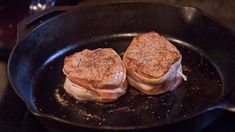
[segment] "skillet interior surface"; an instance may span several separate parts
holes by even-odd
[[[67,49],[70,49],[66,52],[59,52],[46,61],[42,67],[37,71],[32,81],[33,94],[36,105],[40,112],[55,116],[78,124],[82,126],[94,126],[101,127],[125,128],[153,126],[153,125],[169,123],[178,119],[186,118],[204,110],[217,101],[222,95],[222,82],[219,74],[216,69],[203,52],[189,44],[174,38],[169,37],[168,39],[174,44],[175,44],[180,51],[183,57],[183,71],[188,77],[188,81],[183,81],[181,85],[174,91],[155,96],[150,96],[144,95],[130,86],[129,86],[126,94],[118,99],[116,102],[108,103],[83,102],[77,101],[68,95],[63,89],[63,85],[65,78],[62,71],[63,65],[63,60],[65,56],[86,49],[92,49],[108,47],[112,48],[122,56],[129,44],[135,34],[116,34],[118,35],[106,36],[102,36],[84,41],[81,41],[74,44],[68,45]]]

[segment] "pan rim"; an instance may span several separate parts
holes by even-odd
[[[181,121],[187,120],[195,117],[199,115],[214,109],[217,108],[217,102],[219,102],[222,97],[221,95],[219,99],[218,97],[218,100],[215,100],[213,104],[210,104],[210,105],[203,108],[199,111],[186,117],[182,118],[177,118],[173,120],[170,122],[165,121],[160,123],[151,123],[151,125],[130,126],[121,127],[117,126],[116,127],[102,126],[94,126],[77,123],[74,121],[67,120],[53,115],[37,111],[33,111],[32,109],[31,113],[34,115],[38,117],[52,119],[66,124],[84,128],[96,129],[103,130],[128,130],[143,129],[157,127],[162,127],[171,124],[177,123]],[[126,36],[128,37],[137,35],[137,33],[125,33],[128,35],[122,34],[115,34],[116,37],[121,37]],[[185,44],[181,44],[184,45],[190,48],[193,48],[193,50],[201,50],[194,47],[188,46],[186,45],[190,45],[188,43],[183,41],[184,42],[180,42]],[[171,41],[175,41],[172,39],[177,39],[168,35],[163,35],[165,36]],[[203,56],[210,60],[207,56],[203,51],[198,51],[201,52],[202,52]],[[43,62],[43,65],[45,65],[51,61],[47,62],[47,59],[44,64]],[[105,38],[107,37],[101,36],[101,38]],[[107,36],[109,37],[111,36],[113,37],[114,35]],[[217,71],[219,70],[216,67]],[[86,40],[84,40],[84,41],[88,41]],[[213,65],[214,67],[216,66],[214,65]],[[97,39],[97,36],[96,37]],[[88,40],[89,41],[89,38]]]

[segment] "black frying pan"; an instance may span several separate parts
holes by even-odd
[[[77,130],[83,128],[87,129],[116,130],[134,130],[148,128],[178,128],[182,127],[184,130],[191,124],[188,128],[192,129],[195,127],[201,129],[213,120],[221,111],[221,109],[230,110],[233,103],[230,100],[234,99],[232,95],[235,79],[235,38],[230,31],[221,23],[209,17],[197,9],[185,6],[174,6],[145,2],[121,2],[119,3],[113,3],[97,5],[90,5],[74,7],[57,7],[42,14],[24,21],[19,25],[18,42],[11,54],[9,61],[8,69],[10,81],[14,89],[26,104],[29,110],[40,119],[49,123],[44,123],[50,126],[54,125],[61,130],[65,127]],[[122,56],[133,37],[140,33],[155,31],[167,37],[179,49],[183,56],[183,71],[188,77],[188,81],[184,82],[174,91],[155,96],[142,95],[141,93],[129,86],[126,94],[113,103],[104,103],[80,102],[67,95],[63,89],[63,85],[65,78],[62,72],[63,62],[64,57],[78,51],[85,49],[92,49],[108,47],[112,48]]]

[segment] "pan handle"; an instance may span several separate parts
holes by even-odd
[[[24,39],[27,34],[40,25],[44,22],[50,19],[66,12],[75,8],[71,6],[57,6],[39,13],[37,13],[25,19],[18,23],[17,30],[17,42],[19,42],[23,39]]]

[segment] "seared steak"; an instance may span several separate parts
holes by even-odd
[[[134,38],[128,48],[123,57],[123,61],[126,67],[127,71],[127,76],[129,84],[138,89],[144,93],[154,95],[163,93],[167,91],[172,90],[178,86],[181,82],[183,76],[182,71],[181,61],[182,57],[180,53],[174,45],[170,43],[167,39],[154,32],[150,32],[148,33],[142,34]]]
[[[78,100],[85,100],[89,101],[90,100],[95,101],[106,102],[110,102],[115,100],[119,97],[125,93],[127,87],[126,74],[126,69],[120,57],[112,48],[106,48],[102,49],[100,48],[95,50],[88,50],[86,49],[82,51],[69,56],[64,59],[64,67],[63,69],[64,73],[67,77],[64,86],[64,88],[68,94],[72,96]]]

